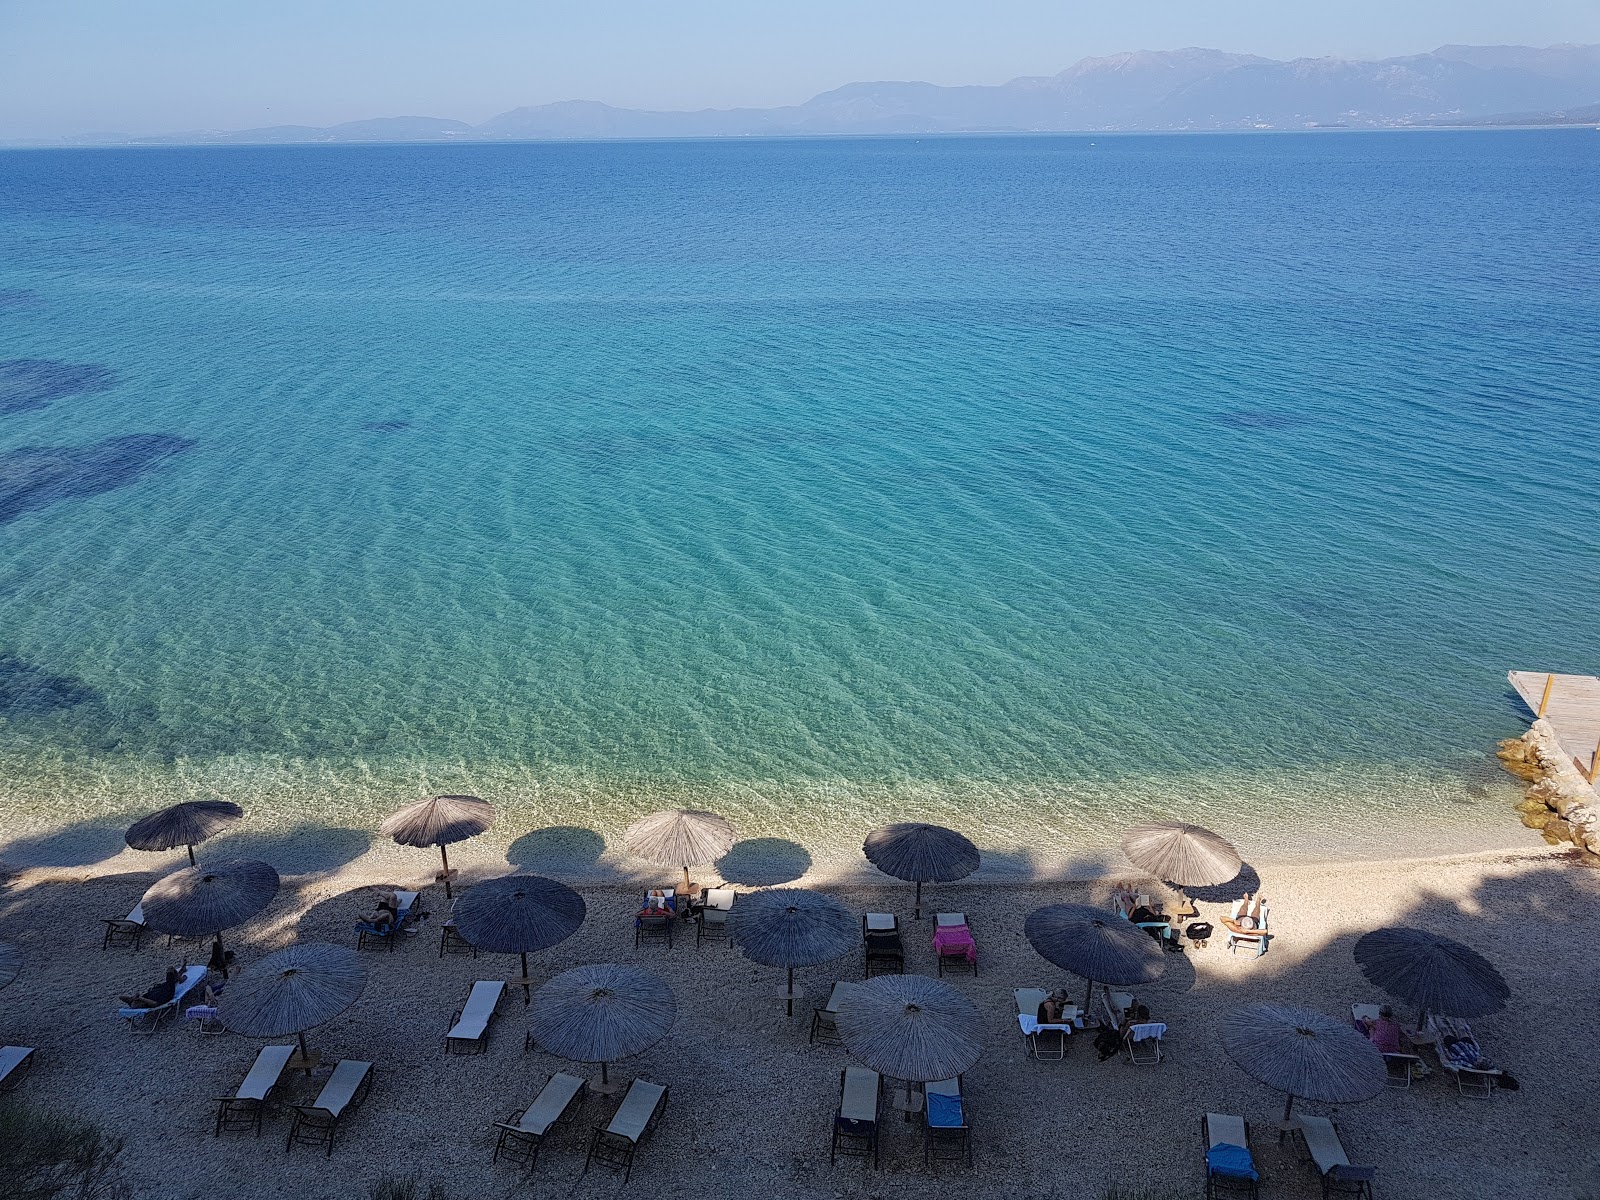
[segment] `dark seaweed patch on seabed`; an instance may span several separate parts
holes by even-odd
[[[11,719],[43,715],[101,699],[97,691],[75,678],[53,674],[10,653],[0,652],[0,717]]]
[[[0,524],[5,524],[30,511],[41,509],[59,501],[103,494],[131,484],[159,466],[167,458],[190,449],[198,443],[183,437],[161,433],[126,435],[83,446],[24,447],[0,454]]]
[[[78,364],[42,359],[16,359],[0,361],[0,415],[43,409],[56,400],[75,395],[103,392],[115,386],[116,376],[109,368],[94,364]]]

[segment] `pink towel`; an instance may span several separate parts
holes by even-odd
[[[977,948],[970,929],[965,925],[940,927],[934,932],[933,943],[937,955],[962,953],[969,963],[977,964]]]

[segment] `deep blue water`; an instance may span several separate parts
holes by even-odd
[[[847,840],[885,813],[932,813],[1000,842],[1066,838],[1157,810],[1246,825],[1268,840],[1352,824],[1509,820],[1487,754],[1523,724],[1503,680],[1508,667],[1600,670],[1600,136],[1578,132],[960,139],[16,152],[0,154],[0,774],[14,822],[136,809],[157,795],[226,793],[280,813],[360,822],[428,790],[478,790],[531,824],[613,825],[669,798],[715,804],[751,829]]]

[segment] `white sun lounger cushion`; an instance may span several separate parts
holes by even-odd
[[[545,1085],[534,1101],[521,1117],[516,1128],[521,1131],[542,1136],[559,1120],[573,1099],[584,1086],[584,1080],[564,1073],[556,1073]]]
[[[897,922],[896,918],[893,914],[868,912],[865,916],[865,929],[870,932],[892,932],[896,930]]]
[[[1130,1033],[1132,1041],[1139,1042],[1151,1039],[1159,1040],[1164,1037],[1168,1027],[1163,1023],[1141,1023],[1131,1026]]]
[[[21,1067],[34,1052],[32,1048],[13,1046],[0,1047],[0,1081],[4,1080]]]
[[[936,918],[936,926],[941,927],[957,927],[966,926],[968,923],[964,913],[937,913]]]
[[[277,1082],[295,1050],[294,1045],[276,1045],[263,1047],[239,1088],[234,1099],[264,1101]]]
[[[1331,1121],[1326,1118],[1313,1116],[1301,1116],[1296,1119],[1308,1151],[1321,1173],[1325,1175],[1335,1167],[1351,1165]]]
[[[1242,1117],[1212,1113],[1207,1113],[1205,1117],[1208,1148],[1223,1144],[1227,1144],[1247,1147],[1246,1123]]]
[[[878,1073],[866,1068],[853,1066],[846,1069],[841,1098],[840,1116],[849,1120],[872,1122],[877,1119],[880,1078]]]
[[[1074,1032],[1076,1025],[1070,1022],[1042,1024],[1037,1021],[1036,1014],[1018,1013],[1018,1020],[1021,1031],[1024,1035],[1031,1036],[1042,1030],[1049,1031],[1057,1031],[1067,1034]]]
[[[145,925],[145,919],[143,911],[142,901],[133,908],[124,920],[126,923],[142,927]]]
[[[504,992],[505,985],[504,981],[477,981],[473,985],[459,1019],[446,1036],[451,1039],[475,1040],[483,1035]]]
[[[372,1063],[354,1060],[341,1060],[335,1067],[331,1075],[319,1093],[313,1107],[323,1110],[336,1118],[341,1115],[361,1087],[372,1067]]]
[[[725,912],[732,908],[737,894],[734,888],[715,888],[705,892],[705,905],[707,909]]]
[[[635,1079],[607,1128],[607,1132],[636,1143],[644,1134],[651,1118],[666,1091],[666,1086]]]
[[[835,981],[823,1011],[836,1014],[840,1003],[846,996],[852,985],[847,981]]]

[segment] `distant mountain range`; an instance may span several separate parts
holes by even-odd
[[[815,96],[804,104],[773,108],[654,111],[616,108],[595,101],[569,101],[512,109],[478,125],[430,117],[389,117],[319,128],[302,126],[144,136],[100,134],[67,140],[65,144],[214,144],[415,142],[995,132],[1211,131],[1264,129],[1375,128],[1476,124],[1520,125],[1595,122],[1600,101],[1600,45],[1559,45],[1546,48],[1445,46],[1426,54],[1372,61],[1314,57],[1283,61],[1206,49],[1137,52],[1083,60],[1054,76],[1020,78],[996,86],[944,86],[914,82],[856,82]]]

